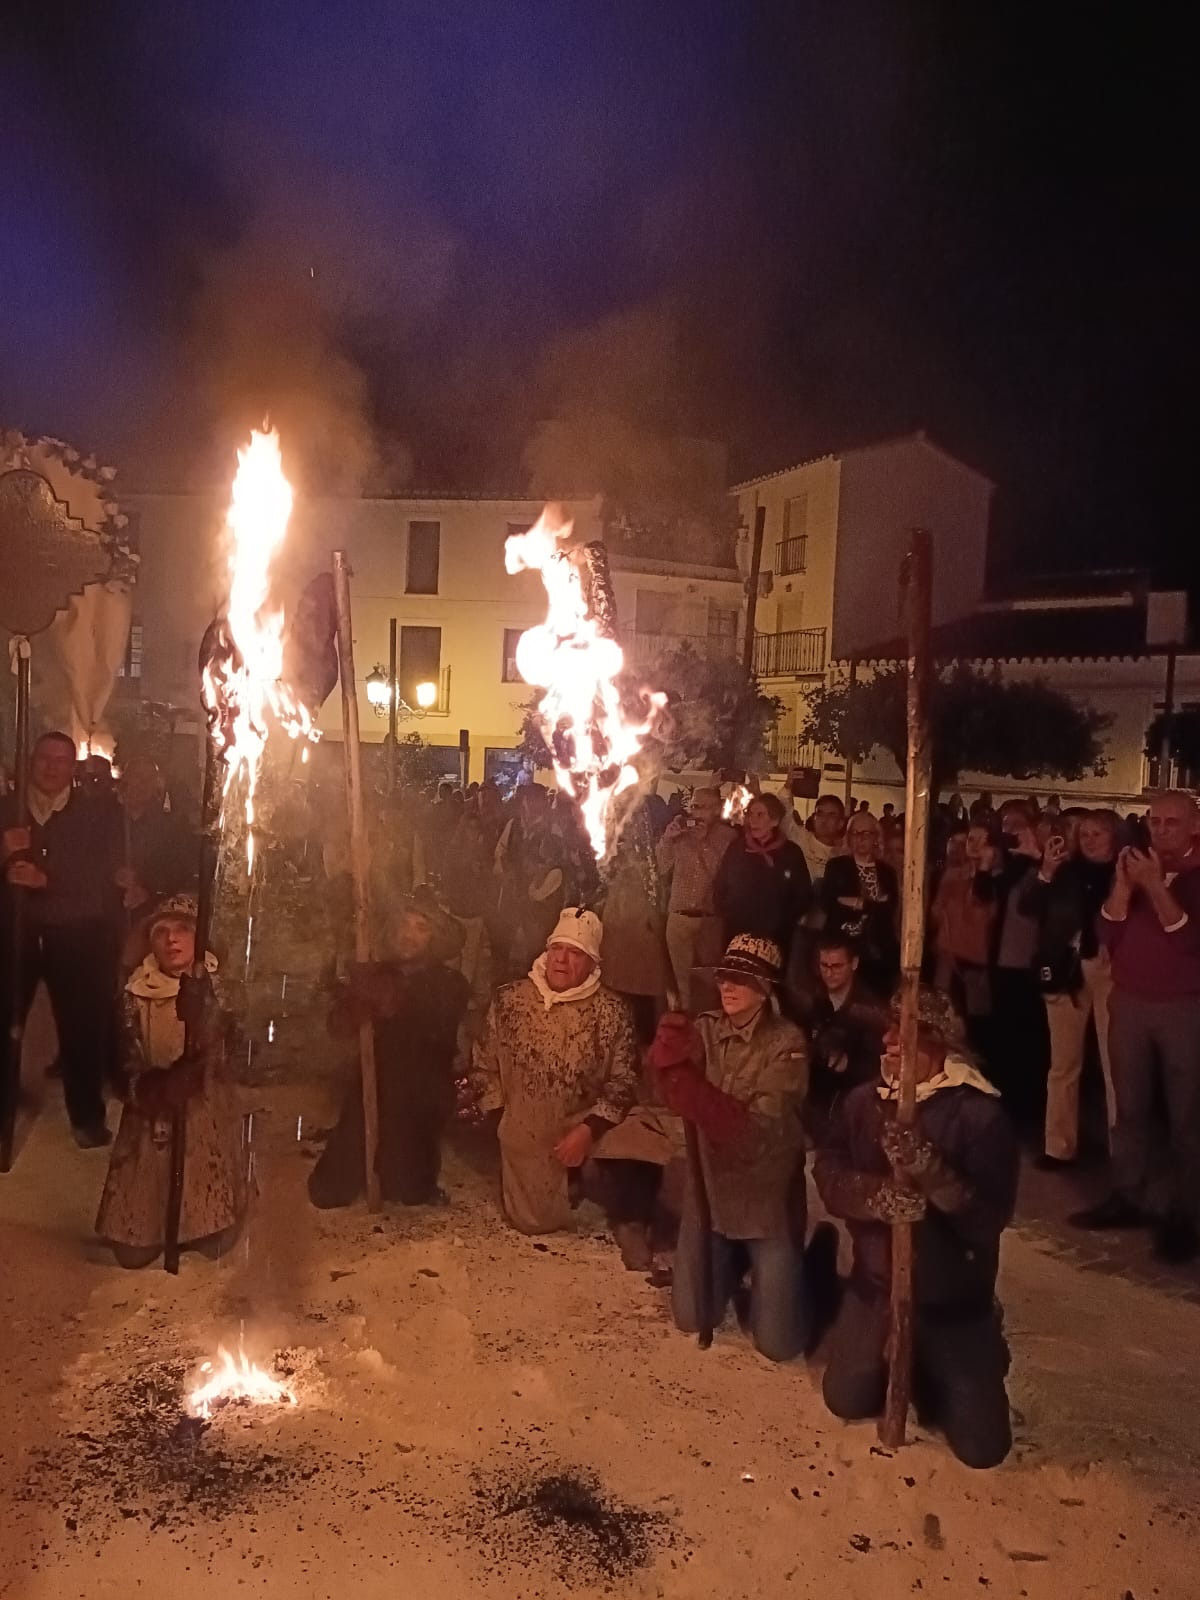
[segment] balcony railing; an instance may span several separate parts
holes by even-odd
[[[804,629],[772,634],[757,634],[754,647],[754,671],[760,677],[817,676],[824,672],[826,663],[826,629]]]
[[[802,573],[806,571],[806,556],[807,536],[803,535],[781,540],[777,545],[776,562],[776,570],[778,574],[783,575]]]
[[[802,743],[797,734],[786,734],[773,730],[768,736],[767,746],[774,771],[786,772],[793,767],[821,768],[821,751],[819,746],[809,743]]]
[[[628,630],[621,637],[628,665],[646,666],[664,655],[686,646],[705,659],[734,659],[737,653],[737,640],[731,635],[700,635],[665,633],[651,633]]]

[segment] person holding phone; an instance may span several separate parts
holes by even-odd
[[[1037,1164],[1050,1171],[1071,1165],[1076,1158],[1079,1133],[1079,1093],[1089,1022],[1094,1020],[1105,1085],[1110,1130],[1116,1117],[1108,1044],[1108,1005],[1112,984],[1109,956],[1099,940],[1098,918],[1111,890],[1116,867],[1119,822],[1114,812],[1086,811],[1052,819],[1039,871],[1021,887],[1022,909],[1037,918],[1039,933],[1035,961],[1049,1028],[1051,1050],[1044,1135],[1044,1153]]]
[[[1095,1230],[1149,1226],[1146,1201],[1156,1090],[1160,1085],[1166,1103],[1169,1140],[1169,1210],[1155,1222],[1155,1254],[1172,1264],[1192,1260],[1200,1251],[1200,842],[1200,813],[1192,795],[1172,790],[1154,797],[1147,817],[1152,847],[1147,851],[1126,845],[1117,857],[1113,886],[1101,912],[1100,935],[1111,956],[1113,983],[1109,1043],[1116,1100],[1116,1119],[1112,1134],[1113,1191],[1105,1200],[1071,1218],[1074,1225]]]

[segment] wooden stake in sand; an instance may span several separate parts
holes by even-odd
[[[915,1120],[918,1013],[926,915],[926,874],[932,757],[929,708],[932,553],[929,532],[913,529],[902,570],[901,584],[908,648],[907,724],[908,742],[905,809],[905,846],[901,943],[901,1068],[896,1121],[910,1126]],[[882,1444],[892,1449],[904,1444],[912,1376],[913,1344],[913,1225],[904,1221],[893,1225],[891,1247],[891,1322],[889,1344],[889,1379],[885,1411],[878,1428]]]
[[[370,961],[369,852],[363,802],[358,704],[356,695],[348,560],[345,551],[332,552],[343,723],[344,757],[350,832],[350,847],[355,929],[355,960],[361,967]],[[368,1210],[375,1212],[382,1208],[378,1162],[378,1094],[373,1025],[369,1018],[360,1025],[359,1038],[364,1120],[364,1154]]]

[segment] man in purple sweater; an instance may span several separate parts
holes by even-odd
[[[1109,1041],[1117,1109],[1112,1138],[1114,1192],[1100,1204],[1071,1218],[1077,1226],[1101,1229],[1143,1226],[1148,1222],[1144,1206],[1156,1081],[1160,1073],[1169,1124],[1171,1170],[1169,1211],[1155,1226],[1155,1252],[1168,1262],[1188,1261],[1200,1250],[1200,840],[1200,813],[1192,796],[1174,790],[1155,797],[1148,814],[1151,848],[1148,852],[1126,847],[1119,854],[1113,888],[1100,914],[1100,937],[1110,952],[1114,984]]]

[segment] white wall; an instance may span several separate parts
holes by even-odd
[[[861,648],[894,638],[899,630],[899,575],[909,529],[918,526],[931,530],[934,544],[933,620],[938,624],[972,612],[984,593],[991,487],[986,479],[918,437],[847,453],[841,461],[836,572],[833,579],[832,657],[844,657]]]

